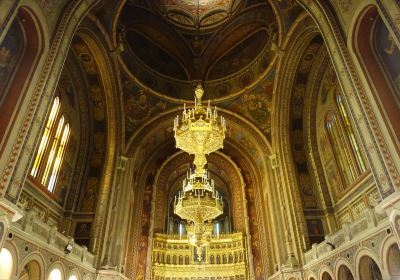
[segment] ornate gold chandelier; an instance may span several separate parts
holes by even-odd
[[[189,242],[197,248],[197,259],[201,262],[203,257],[204,247],[207,246],[211,239],[213,226],[211,221],[223,213],[223,204],[222,197],[215,189],[214,182],[205,168],[207,162],[206,155],[223,147],[223,142],[225,137],[226,125],[225,119],[221,116],[218,120],[217,109],[212,110],[209,102],[207,108],[203,107],[201,101],[204,91],[201,85],[198,85],[195,90],[195,107],[187,110],[185,105],[181,121],[178,115],[174,121],[174,128],[176,143],[176,147],[181,149],[195,156],[194,163],[196,167],[195,172],[190,171],[187,176],[183,181],[182,190],[175,199],[174,204],[174,213],[190,223],[186,226]]]
[[[196,172],[190,172],[187,177],[183,182],[182,190],[176,198],[175,196],[174,207],[174,213],[186,220],[190,222],[186,227],[189,242],[197,248],[197,257],[200,262],[202,259],[202,253],[205,246],[207,246],[211,239],[213,226],[211,221],[223,213],[223,205],[222,196],[215,190],[214,181],[210,179],[209,174],[204,170],[203,176],[198,177]]]
[[[207,155],[219,149],[223,148],[223,141],[225,137],[226,125],[225,119],[221,116],[218,120],[218,116],[216,107],[212,110],[209,102],[207,107],[204,107],[201,100],[204,93],[203,87],[199,84],[195,90],[195,107],[187,110],[185,105],[184,108],[181,119],[177,116],[174,121],[174,128],[176,143],[176,147],[189,153],[195,155],[194,163],[196,166],[196,170],[198,177],[202,176],[206,162],[206,155]]]

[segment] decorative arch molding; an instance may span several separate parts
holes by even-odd
[[[264,173],[268,170],[265,160],[271,153],[271,144],[262,132],[252,123],[243,117],[226,109],[219,108],[220,114],[226,118],[228,127],[226,139],[228,140],[232,138],[236,142],[242,147],[244,152],[248,154],[248,158],[252,159],[252,164],[258,167],[257,175],[261,178]],[[172,130],[174,117],[182,112],[180,107],[162,113],[143,124],[132,136],[128,141],[126,145],[125,154],[137,161],[143,166],[143,160],[152,154],[159,144],[168,140],[173,140],[173,134]],[[144,145],[140,143],[151,143],[151,145]],[[247,138],[243,137],[245,131]],[[154,133],[148,133],[149,131]]]
[[[360,13],[354,27],[353,38],[353,51],[358,59],[359,63],[364,71],[365,79],[370,89],[376,103],[379,108],[380,113],[386,121],[384,122],[390,134],[393,138],[393,142],[399,143],[400,135],[400,128],[398,120],[400,119],[400,109],[394,99],[395,90],[391,87],[386,78],[378,61],[375,51],[371,45],[372,44],[370,34],[374,34],[374,30],[377,20],[381,19],[377,6],[371,4],[364,7],[364,8]],[[370,19],[376,19],[373,21]],[[396,145],[399,151],[398,145]]]
[[[70,270],[66,271],[65,277],[66,276],[65,280],[70,280],[71,277],[74,276],[78,279],[76,280],[81,280],[82,278],[82,277],[78,269],[72,269],[74,270]]]
[[[171,174],[183,164],[186,165],[189,163],[191,158],[185,152],[178,152],[178,153],[168,158],[161,166],[156,174],[153,189],[153,207],[152,211],[153,227],[152,232],[162,232],[165,224],[167,202],[164,198],[169,197],[170,193],[168,189],[172,187],[169,183]],[[232,160],[221,152],[217,152],[208,156],[208,162],[215,165],[222,171],[230,177],[227,178],[230,184],[229,187],[232,203],[236,206],[232,209],[233,215],[233,222],[235,230],[247,233],[249,232],[248,223],[246,226],[244,222],[247,218],[248,220],[247,210],[245,206],[245,200],[244,181],[240,172],[240,170]],[[175,174],[175,177],[181,177],[182,174]],[[186,174],[186,170],[183,170],[184,174]],[[153,235],[151,231],[150,236]]]
[[[59,24],[55,32],[51,43],[48,50],[44,52],[43,56],[45,57],[41,68],[35,72],[36,82],[31,81],[32,89],[26,97],[20,111],[18,118],[14,125],[12,141],[8,141],[5,145],[8,149],[3,151],[3,157],[5,160],[0,163],[0,172],[1,176],[0,189],[4,192],[4,188],[8,188],[7,195],[8,199],[15,203],[18,198],[22,188],[24,179],[27,174],[34,148],[40,134],[42,123],[39,121],[34,122],[33,120],[44,120],[47,109],[52,99],[52,95],[57,84],[57,78],[61,72],[61,66],[64,62],[68,47],[73,34],[78,24],[86,13],[96,4],[97,0],[91,0],[84,2],[74,0],[69,3],[60,19]],[[23,149],[26,153],[22,153]]]
[[[354,119],[355,127],[361,136],[363,146],[367,151],[366,155],[381,195],[384,198],[390,195],[394,190],[393,186],[400,185],[399,168],[395,165],[399,160],[391,151],[393,144],[386,141],[379,126],[377,116],[374,112],[358,73],[353,60],[355,55],[349,51],[352,40],[352,35],[349,36],[347,46],[345,40],[339,28],[339,24],[332,13],[328,9],[323,1],[317,1],[297,0],[303,7],[316,21],[325,39],[326,44],[337,73],[344,92],[344,97],[349,105],[351,117]]]
[[[316,280],[319,278],[317,277],[315,272],[309,272],[307,276],[304,278],[307,280]]]
[[[282,47],[285,51],[279,58],[277,73],[285,73],[285,75],[277,75],[278,79],[275,80],[274,87],[275,92],[273,101],[275,110],[272,121],[272,130],[275,131],[272,141],[274,150],[280,152],[277,156],[280,168],[279,171],[284,191],[285,204],[287,208],[287,226],[291,236],[285,241],[289,244],[287,250],[288,254],[288,258],[295,257],[297,262],[302,260],[302,253],[306,248],[305,240],[301,236],[306,236],[305,229],[305,220],[302,211],[301,198],[298,183],[295,176],[296,172],[291,155],[289,135],[289,126],[292,90],[292,86],[294,82],[296,70],[300,62],[301,57],[311,40],[320,34],[319,30],[313,21],[306,13],[302,13],[298,18],[289,31],[285,41],[283,43]],[[279,94],[275,93],[279,90]]]
[[[273,261],[278,253],[274,251],[273,238],[279,242],[279,234],[271,232],[279,226],[274,227],[271,223],[271,218],[267,213],[270,204],[277,201],[277,191],[273,182],[274,176],[270,165],[267,160],[270,154],[270,144],[264,135],[251,123],[242,117],[230,111],[221,109],[220,111],[227,121],[228,127],[225,146],[223,153],[231,156],[242,172],[247,174],[244,179],[246,186],[246,193],[248,188],[254,188],[254,196],[250,200],[253,205],[255,218],[254,224],[258,224],[258,235],[254,237],[254,244],[259,248],[257,260],[263,264],[259,263],[258,273],[263,277],[272,274]],[[146,184],[146,178],[150,174],[154,178],[158,166],[162,163],[164,158],[176,152],[174,145],[172,127],[174,117],[181,112],[182,108],[176,108],[160,114],[142,125],[129,140],[125,151],[132,165],[127,174],[131,174],[135,183],[135,203],[143,201],[143,189]],[[138,222],[141,217],[142,205],[135,205],[136,213],[132,215],[131,225]],[[131,227],[131,242],[137,243],[140,238],[138,228]],[[263,194],[269,188],[271,194],[265,202]],[[135,264],[137,260],[132,259],[131,263]],[[137,273],[132,271],[132,277]],[[263,187],[262,182],[267,183]],[[253,241],[248,240],[249,244]],[[270,230],[266,230],[267,226]],[[136,245],[132,245],[134,249]]]
[[[17,10],[14,20],[21,30],[24,43],[21,42],[23,50],[14,71],[13,75],[11,75],[4,93],[4,97],[0,106],[0,117],[2,121],[0,125],[0,154],[5,153],[8,148],[6,144],[12,139],[15,133],[12,128],[17,124],[19,115],[16,112],[23,109],[26,104],[26,98],[29,98],[28,86],[35,81],[34,75],[34,70],[40,67],[40,62],[43,61],[43,55],[47,48],[46,38],[42,27],[45,23],[41,22],[34,11],[29,6],[20,6]]]
[[[382,269],[385,271],[390,275],[390,273],[388,265],[388,260],[389,248],[390,250],[391,246],[396,245],[398,246],[397,240],[396,240],[395,236],[391,235],[388,235],[382,243],[380,250],[380,255],[379,257],[382,261]]]
[[[339,275],[341,267],[346,267],[351,273],[354,278],[355,273],[354,272],[353,266],[345,258],[341,257],[336,261],[334,269],[335,274],[333,275],[337,276],[333,279],[339,279]],[[345,280],[344,278],[343,280]]]
[[[241,231],[248,235],[250,231],[249,224],[245,222],[249,219],[246,206],[245,189],[245,184],[240,169],[231,158],[223,153],[218,151],[208,156],[208,163],[217,165],[221,171],[224,171],[229,177],[231,197],[231,204],[234,204],[236,209],[232,209],[233,215],[233,222],[236,231]],[[182,165],[182,161],[190,161],[190,157],[186,153],[181,151],[166,159],[158,170],[154,180],[151,217],[149,239],[152,240],[154,233],[162,231],[164,227],[166,214],[167,202],[164,198],[168,197],[168,193],[163,192],[163,188],[168,187],[169,176],[176,170],[178,165]],[[146,268],[147,272],[151,271],[151,265],[152,253],[151,246],[149,246],[147,253],[148,264]],[[248,259],[252,261],[252,253],[250,247],[248,249],[249,254]],[[254,271],[253,263],[249,261],[249,270]],[[153,241],[149,241],[150,245]],[[251,246],[251,242],[247,245]]]
[[[23,271],[25,268],[25,266],[32,262],[36,262],[38,264],[39,270],[39,279],[35,279],[35,280],[44,279],[46,274],[46,268],[45,261],[43,257],[40,253],[41,252],[33,252],[28,255],[21,261],[17,275],[19,276]]]
[[[387,279],[391,278],[387,275],[387,270],[383,270],[383,266],[379,256],[375,256],[377,255],[369,249],[365,248],[361,248],[355,252],[355,273],[354,275],[356,279],[360,279],[360,263],[363,257],[368,257],[372,259],[377,265],[379,267],[380,271],[382,274],[383,279]]]
[[[48,269],[46,273],[46,275],[45,280],[48,280],[51,272],[55,269],[58,269],[61,273],[61,280],[69,280],[66,277],[66,271],[62,262],[60,261],[56,261],[58,262],[54,262]]]
[[[6,248],[10,252],[12,256],[13,263],[12,274],[11,272],[12,277],[16,277],[17,275],[17,273],[20,269],[19,257],[19,253],[17,248],[15,244],[11,241],[8,241],[8,239],[4,244],[3,248]]]
[[[103,38],[97,36],[93,31],[81,26],[77,31],[75,36],[84,42],[96,63],[99,73],[99,77],[104,97],[104,114],[106,115],[105,142],[106,151],[104,157],[104,164],[102,168],[101,177],[99,185],[96,203],[96,214],[91,231],[90,247],[97,255],[97,263],[99,264],[105,255],[107,237],[106,226],[109,203],[113,203],[109,200],[112,196],[117,157],[119,153],[118,146],[119,137],[118,132],[119,117],[117,110],[119,103],[115,94],[118,90],[118,85],[112,70],[114,67],[114,63],[108,55],[108,50],[105,49],[106,43],[102,42]]]
[[[329,277],[332,279],[336,279],[332,276],[334,275],[332,271],[328,266],[324,265],[320,268],[319,275],[320,276],[316,279],[326,280],[327,279],[323,278],[326,274],[330,276]]]

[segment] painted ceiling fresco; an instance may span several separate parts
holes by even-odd
[[[278,45],[302,10],[296,1],[286,0],[277,1],[253,0],[212,0],[208,1],[200,0],[199,15],[197,9],[197,0],[169,0],[129,0],[121,7],[117,1],[103,1],[97,12],[102,15],[103,25],[111,27],[115,11],[120,11],[117,16],[115,28],[116,37],[124,46],[124,50],[119,54],[122,62],[122,75],[125,127],[125,136],[126,142],[146,122],[165,111],[193,100],[193,89],[200,80],[205,88],[205,99],[210,100],[217,105],[239,114],[253,123],[269,138],[271,131],[271,119],[277,51],[274,45]],[[230,10],[229,18],[220,22],[216,21],[208,26],[202,25],[196,26],[196,19],[204,20],[206,17]],[[181,21],[185,21],[190,18],[188,25],[170,18],[168,13],[172,11],[182,13]],[[275,15],[274,10],[280,12]]]
[[[165,15],[166,19],[180,27],[189,29],[198,28],[211,28],[223,23],[227,20],[232,13],[237,9],[239,4],[244,1],[236,0],[237,1],[231,0],[154,0],[155,5],[159,7],[160,12]]]
[[[180,99],[192,99],[193,93],[193,81],[203,81],[206,91],[210,94],[207,99],[220,99],[242,91],[246,87],[254,83],[259,77],[266,76],[273,61],[275,54],[271,50],[272,43],[277,40],[279,27],[271,6],[267,1],[256,0],[237,3],[236,10],[226,23],[212,29],[201,29],[185,30],[180,28],[159,12],[159,7],[150,1],[129,1],[122,10],[118,23],[118,35],[125,47],[125,51],[121,55],[128,71],[128,75],[135,78],[144,86],[159,94],[176,101]],[[229,5],[230,1],[212,1],[208,4],[204,3],[204,8],[217,9],[215,5]],[[183,1],[160,1],[182,9],[191,5],[182,5]]]

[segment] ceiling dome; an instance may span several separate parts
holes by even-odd
[[[203,29],[207,29],[215,27],[224,22],[236,11],[241,1],[227,0],[153,0],[156,6],[158,6],[160,13],[165,16],[167,20],[181,28],[190,29],[198,28]]]
[[[272,8],[267,1],[201,0],[197,6],[197,1],[171,0],[152,1],[128,1],[122,9],[118,24],[118,31],[121,39],[125,46],[125,50],[121,55],[126,70],[130,77],[155,93],[173,100],[193,99],[193,86],[195,82],[202,81],[206,92],[205,99],[223,99],[241,91],[268,73],[273,60],[273,53],[271,49],[272,41],[276,39],[278,28]]]

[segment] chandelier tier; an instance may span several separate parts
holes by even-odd
[[[190,172],[190,174],[183,182],[182,190],[176,198],[175,196],[174,212],[183,219],[197,223],[202,223],[210,221],[223,213],[223,204],[222,197],[214,187],[214,181],[210,179],[205,170],[201,177],[198,177],[196,172],[194,173]]]
[[[186,228],[189,243],[197,248],[197,259],[201,262],[203,257],[204,247],[208,245],[211,239],[213,227],[212,220],[222,214],[224,206],[222,196],[215,189],[214,182],[210,177],[209,173],[204,170],[202,175],[198,177],[197,172],[189,172],[183,181],[182,190],[175,198],[174,205],[174,213],[189,222]]]
[[[174,121],[174,128],[176,143],[176,147],[190,154],[195,154],[194,163],[196,167],[196,172],[199,177],[203,175],[205,163],[207,163],[206,156],[207,155],[219,149],[223,148],[223,141],[225,137],[226,127],[226,123],[223,117],[218,118],[217,108],[211,109],[209,101],[207,107],[202,106],[202,98],[204,91],[200,83],[195,90],[195,104],[194,108],[186,109],[186,105],[184,108],[181,119],[177,116]]]

